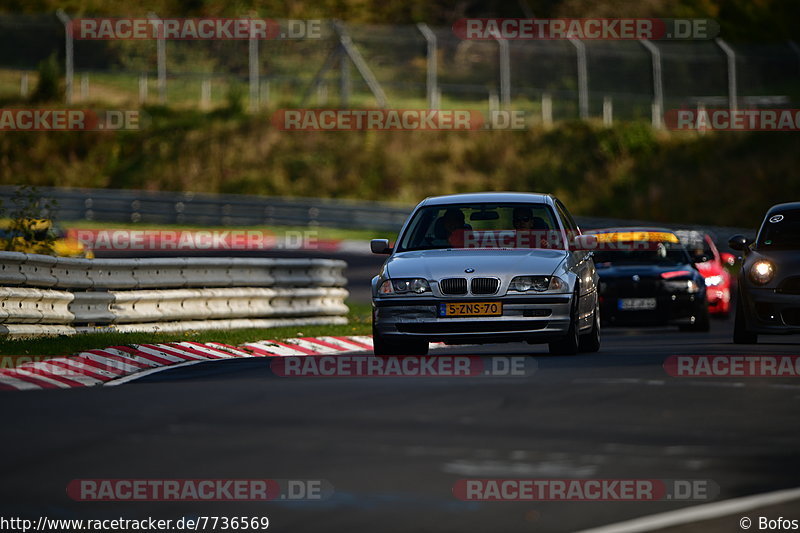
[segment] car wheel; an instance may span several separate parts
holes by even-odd
[[[599,313],[599,306],[596,306],[593,317],[593,325],[591,331],[584,335],[580,336],[579,341],[579,351],[593,353],[599,351],[601,343],[601,327]]]
[[[378,334],[373,328],[373,353],[376,355],[416,355],[423,356],[428,354],[429,346],[429,342],[412,339],[413,340],[406,340],[398,338],[388,338]]]
[[[563,339],[549,343],[549,353],[555,355],[576,355],[579,351],[579,338],[577,325],[578,293],[576,289],[573,299],[572,309],[570,315],[570,323],[567,334]]]
[[[758,335],[747,330],[744,307],[743,298],[740,291],[736,300],[733,337],[733,342],[737,344],[755,344],[758,340]]]

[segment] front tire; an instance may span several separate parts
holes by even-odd
[[[594,311],[593,322],[593,326],[590,332],[579,337],[579,351],[581,352],[594,353],[599,351],[601,343],[601,334],[600,329],[601,327],[599,313],[599,306],[596,306]]]
[[[549,343],[549,353],[553,355],[574,355],[578,353],[580,341],[578,333],[577,319],[578,301],[579,293],[576,288],[573,298],[572,308],[570,314],[570,324],[566,335],[563,339]]]
[[[740,291],[736,300],[733,337],[733,342],[736,344],[756,344],[758,341],[758,335],[755,333],[747,330],[744,306],[743,297]]]

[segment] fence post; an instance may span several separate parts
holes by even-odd
[[[339,38],[340,46],[343,53],[341,61],[342,69],[347,68],[347,76],[346,80],[349,84],[349,66],[345,60],[345,56],[350,58],[354,65],[365,82],[370,89],[380,108],[387,108],[388,104],[386,96],[381,86],[358,50],[353,43],[343,24],[338,21],[334,21],[333,26]],[[344,80],[344,70],[343,73],[343,82]]]
[[[645,39],[640,39],[641,44],[650,52],[652,60],[653,80],[653,100],[651,108],[652,122],[653,127],[659,129],[663,127],[663,123],[662,118],[664,109],[663,105],[663,89],[662,66],[661,56],[659,48],[653,43]]]
[[[27,97],[28,93],[29,85],[29,76],[27,72],[23,72],[21,76],[20,81],[20,96]]]
[[[426,84],[428,105],[429,109],[438,109],[437,92],[438,94],[438,76],[437,53],[438,49],[436,36],[425,23],[418,23],[417,26],[427,43],[427,77]]]
[[[579,114],[580,118],[585,120],[589,118],[588,85],[588,74],[585,45],[582,41],[576,38],[570,38],[569,41],[576,47],[578,85],[579,97]]]
[[[65,31],[65,81],[66,85],[65,94],[65,99],[67,104],[72,104],[73,96],[74,58],[74,48],[71,21],[70,17],[60,8],[55,14],[64,25]]]
[[[605,127],[611,127],[613,123],[613,104],[612,100],[610,96],[604,96],[603,101],[603,123]]]
[[[499,49],[500,86],[500,98],[504,109],[510,109],[510,78],[511,74],[510,69],[510,54],[508,40],[494,36],[498,43]]]
[[[349,103],[351,88],[350,67],[347,56],[344,52],[339,55],[340,79],[340,108],[345,108],[349,107]]]
[[[251,112],[256,112],[259,108],[259,98],[260,94],[259,87],[259,43],[255,36],[255,29],[251,19],[249,42],[249,88],[250,108]]]
[[[542,120],[545,127],[551,127],[553,123],[552,100],[552,96],[548,93],[543,93],[542,96],[541,106],[542,114]]]
[[[720,38],[716,38],[715,41],[720,48],[725,54],[727,58],[728,92],[728,101],[730,110],[734,111],[738,109],[737,80],[736,63],[736,56],[734,50],[724,41]]]
[[[151,23],[157,27],[157,61],[158,79],[159,103],[163,105],[167,103],[167,96],[166,92],[167,88],[166,73],[166,61],[165,38],[163,28],[163,23],[155,13],[150,12],[147,16],[151,19]]]

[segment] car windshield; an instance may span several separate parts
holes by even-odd
[[[655,238],[651,236],[652,232],[634,232],[629,235],[625,234],[598,234],[598,248],[593,257],[596,266],[600,268],[623,264],[628,265],[673,265],[688,264],[690,260],[685,248],[673,234],[667,232],[665,238]]]
[[[417,211],[400,240],[398,251],[462,248],[494,248],[498,249],[517,248],[539,248],[564,249],[563,238],[553,211],[548,205],[539,203],[522,203],[482,204],[454,204],[423,207]]]
[[[782,250],[800,250],[800,210],[788,210],[783,212],[771,214],[765,222],[759,235],[757,246],[759,249]]]
[[[704,257],[706,261],[714,259],[714,253],[709,243],[704,234],[696,231],[677,231],[675,232],[691,257],[696,260],[700,260]]]

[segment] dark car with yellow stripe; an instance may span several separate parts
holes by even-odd
[[[635,227],[637,228],[612,228],[588,231],[597,237],[597,247],[593,258],[600,281],[599,286],[600,313],[602,324],[613,326],[643,326],[676,325],[685,331],[709,331],[709,320],[704,279],[676,234],[668,229]]]
[[[63,230],[50,219],[30,218],[19,219],[3,218],[0,222],[0,249],[6,251],[59,256],[59,257],[94,258],[93,252],[80,241],[67,235]]]

